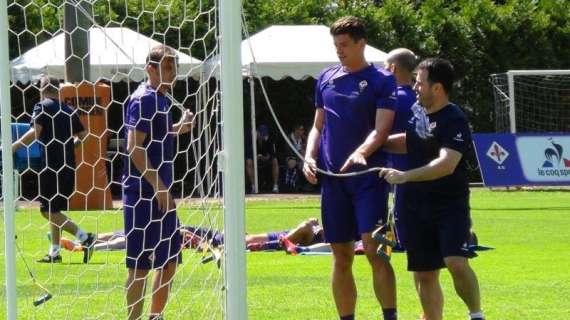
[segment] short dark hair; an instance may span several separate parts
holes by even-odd
[[[164,58],[173,58],[176,62],[177,58],[176,51],[172,47],[162,44],[160,44],[151,48],[147,56],[146,61],[147,65],[150,65],[157,68]]]
[[[452,90],[455,79],[455,73],[453,65],[447,60],[440,58],[429,58],[422,61],[415,70],[424,70],[428,72],[427,79],[431,84],[440,83],[448,95]]]
[[[337,20],[331,25],[330,30],[330,34],[333,36],[344,34],[348,34],[355,42],[363,39],[367,40],[367,34],[366,29],[364,23],[360,18],[353,16],[346,16]]]
[[[40,92],[45,93],[53,95],[58,95],[59,93],[59,89],[60,81],[56,78],[51,76],[45,75],[41,77],[40,82]]]

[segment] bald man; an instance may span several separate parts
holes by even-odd
[[[385,68],[394,74],[397,84],[397,93],[398,103],[395,112],[394,122],[392,127],[391,134],[396,134],[405,132],[407,123],[413,115],[411,108],[416,101],[416,95],[413,89],[413,72],[417,64],[417,57],[411,50],[404,48],[398,48],[389,52],[385,62]],[[405,244],[406,233],[401,223],[397,223],[402,219],[402,205],[404,200],[405,192],[404,185],[394,186],[395,200],[394,213],[396,224],[396,232],[399,243]],[[389,161],[392,168],[402,171],[408,170],[408,160],[406,154],[389,154]]]

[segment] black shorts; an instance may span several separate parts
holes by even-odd
[[[445,267],[444,258],[453,256],[472,257],[473,253],[468,248],[467,242],[470,234],[471,223],[468,200],[464,201],[459,201],[444,207],[439,207],[436,212],[432,212],[434,219],[426,219],[416,218],[419,216],[411,212],[405,216],[404,220],[407,237],[404,244],[406,248],[409,271],[431,271],[443,268]]]
[[[58,170],[57,172],[52,169],[46,168],[41,171],[39,175],[39,191],[40,212],[58,212],[68,210],[68,204],[75,187],[75,170],[68,167],[65,167]]]

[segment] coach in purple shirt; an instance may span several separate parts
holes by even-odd
[[[123,179],[123,197],[126,244],[126,264],[128,269],[127,290],[128,319],[140,319],[143,309],[146,274],[151,270],[156,269],[152,286],[152,300],[149,319],[159,319],[166,304],[172,279],[175,273],[177,264],[180,260],[181,236],[179,230],[179,223],[176,213],[176,206],[170,191],[173,180],[174,135],[191,131],[193,114],[186,109],[178,123],[173,124],[170,101],[165,95],[175,81],[176,73],[176,52],[168,46],[159,45],[150,49],[145,70],[148,74],[148,81],[140,85],[125,103],[124,112],[125,129],[128,156],[125,160]]]
[[[316,84],[316,110],[314,124],[309,135],[303,171],[308,181],[316,185],[318,177],[322,187],[322,218],[326,241],[331,243],[333,254],[332,290],[340,319],[353,319],[357,295],[352,270],[354,253],[353,242],[362,238],[366,255],[372,267],[375,294],[383,309],[384,319],[396,320],[396,296],[394,272],[390,264],[380,259],[376,252],[379,243],[370,236],[377,224],[385,222],[387,210],[386,184],[373,173],[347,178],[340,178],[323,175],[317,177],[315,166],[331,172],[347,172],[385,165],[386,155],[379,150],[390,132],[397,103],[395,79],[392,74],[366,61],[364,55],[367,37],[365,28],[361,20],[355,17],[345,17],[336,21],[330,28],[337,54],[341,63],[323,70]]]

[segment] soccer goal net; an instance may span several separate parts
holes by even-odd
[[[497,132],[509,132],[513,133],[530,132],[570,132],[570,70],[514,70],[504,73],[491,75],[490,80],[493,86],[495,109],[495,123]]]
[[[125,319],[129,308],[125,294],[127,275],[126,260],[134,259],[136,271],[143,255],[152,268],[162,269],[167,264],[157,265],[166,240],[169,257],[174,249],[182,255],[172,282],[163,284],[171,287],[163,318],[174,319],[245,319],[245,276],[243,214],[243,126],[239,44],[241,40],[241,3],[233,0],[90,0],[84,1],[8,0],[0,2],[2,34],[0,38],[2,101],[2,233],[6,251],[2,259],[6,271],[0,276],[0,282],[6,283],[6,293],[0,301],[0,317],[10,319]],[[174,50],[175,82],[170,82],[160,66],[158,87],[151,84],[147,61],[151,49],[164,44]],[[164,234],[167,215],[144,205],[160,201],[151,179],[154,171],[159,176],[176,203],[176,213],[179,224],[171,234]],[[153,167],[137,167],[130,144],[138,141],[128,133],[132,130],[146,134],[136,147]],[[151,315],[151,297],[155,291],[151,271],[147,279],[141,320]],[[139,109],[128,108],[140,88],[155,98],[149,103],[139,102]],[[125,186],[134,181],[139,184],[141,190],[130,203],[125,203]],[[140,242],[141,249],[132,257],[124,250],[129,243]],[[145,211],[151,211],[145,224],[137,223]],[[128,213],[135,222],[133,228],[125,228]],[[171,240],[180,236],[181,244],[172,250]],[[188,110],[194,114],[192,129],[189,118],[184,118]],[[18,142],[17,150],[11,158],[11,145]],[[151,187],[152,194],[145,194],[144,183]]]

